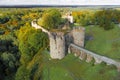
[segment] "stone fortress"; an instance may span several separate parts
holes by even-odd
[[[86,58],[86,62],[91,62],[94,58],[95,62],[94,64],[101,64],[99,63],[104,62],[108,65],[113,65],[117,67],[118,71],[120,71],[120,62],[118,62],[114,60],[104,56],[102,56],[92,52],[85,49],[84,48],[85,31],[85,28],[83,27],[74,27],[74,28],[67,31],[68,32],[58,31],[49,31],[40,26],[35,22],[37,21],[32,21],[31,23],[32,27],[37,28],[35,29],[40,29],[44,32],[48,34],[50,43],[50,57],[53,59],[61,59],[65,57],[66,53],[72,53],[76,56],[78,56],[81,60],[85,60]],[[67,18],[70,23],[74,23],[71,21],[73,21],[73,17],[69,17],[69,15],[66,17],[64,18]]]
[[[61,59],[66,55],[64,54],[68,53],[68,48],[71,43],[77,44],[78,45],[82,47],[84,46],[84,38],[85,30],[84,32],[85,29],[81,27],[82,28],[77,28],[70,31],[66,33],[62,32],[51,32],[50,36],[49,34],[50,46],[50,55],[52,59]]]

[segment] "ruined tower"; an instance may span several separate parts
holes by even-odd
[[[67,49],[68,53],[76,53],[74,54],[75,56],[80,56],[80,59],[82,59],[86,56],[82,51],[78,51],[77,49],[70,47],[71,42],[72,44],[75,44],[76,46],[79,46],[79,47],[84,47],[85,29],[84,27],[74,27],[74,29],[72,29],[72,31],[68,34],[68,36],[70,39],[66,39],[68,44],[68,50]],[[72,39],[70,40],[70,39]],[[69,42],[69,43],[68,42]]]
[[[77,46],[84,47],[84,43],[85,33],[85,28],[83,27],[78,27],[74,28],[71,32],[71,34],[73,38],[73,43],[77,45]]]
[[[41,30],[49,35],[50,45],[50,55],[52,59],[61,59],[66,55],[64,54],[68,53],[68,48],[71,43],[73,43],[77,45],[77,46],[84,47],[84,40],[85,34],[84,36],[85,32],[84,29],[85,31],[85,29],[81,27],[78,27],[71,30],[69,28],[69,32],[68,30],[66,34],[66,31],[62,30],[64,31],[57,31],[59,30],[53,31],[49,31],[45,29],[41,26],[37,25],[36,22],[32,22],[31,24],[34,28],[38,29],[42,29]]]
[[[50,36],[49,34],[50,44],[50,55],[52,59],[62,59],[65,55],[65,40],[64,33],[62,32],[51,32]]]

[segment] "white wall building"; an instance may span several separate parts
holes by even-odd
[[[71,16],[72,12],[68,13],[67,14],[62,16],[62,18],[69,19],[67,20],[71,23],[73,23],[73,18],[72,14]]]

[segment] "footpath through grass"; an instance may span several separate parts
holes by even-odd
[[[86,40],[85,44],[85,48],[98,54],[106,56],[114,59],[120,61],[120,29],[117,25],[113,28],[115,29],[113,29],[106,31],[104,29],[97,26],[92,26],[94,27],[90,26],[87,26],[86,29],[86,35],[88,36],[92,36],[93,39],[91,40]]]
[[[94,65],[93,62],[89,63],[84,62],[86,61],[81,61],[78,57],[74,57],[74,55],[72,54],[68,54],[64,59],[60,60],[51,60],[48,53],[45,52],[43,55],[43,63],[41,63],[43,66],[43,73],[42,75],[43,79],[41,80],[120,80],[120,76],[119,78],[117,70],[114,66],[107,66],[103,63],[98,65]]]

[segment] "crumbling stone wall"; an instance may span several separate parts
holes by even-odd
[[[119,72],[120,72],[120,62],[118,62],[110,58],[103,56],[97,54],[87,50],[74,44],[70,44],[69,48],[70,50],[70,52],[74,53],[76,57],[77,55],[81,60],[85,60],[86,58],[86,62],[91,62],[94,58],[95,62],[94,64],[101,64],[99,63],[104,62],[108,65],[112,65],[116,66]]]

